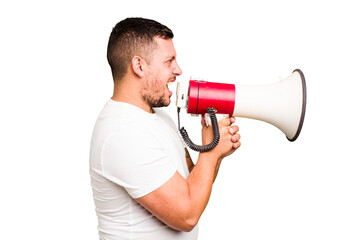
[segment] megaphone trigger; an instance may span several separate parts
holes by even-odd
[[[205,113],[204,118],[205,118],[205,122],[206,126],[211,126],[211,120],[210,115],[209,113]],[[218,122],[224,119],[229,118],[229,114],[216,114],[217,120]]]

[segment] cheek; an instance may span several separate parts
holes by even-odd
[[[162,86],[166,86],[167,80],[166,78],[161,76],[162,75],[155,75],[155,78],[153,80],[154,85],[159,88],[164,87]]]
[[[164,84],[162,82],[158,77],[155,81],[155,85],[158,87],[159,87]]]
[[[160,87],[165,86],[166,88],[166,84],[169,78],[169,74],[167,70],[163,68],[154,68],[150,70],[151,81],[155,87]]]
[[[149,78],[153,84],[159,85],[161,81],[160,82],[161,78],[161,75],[158,73],[160,73],[158,69],[151,69],[149,73]]]

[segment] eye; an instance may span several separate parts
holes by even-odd
[[[173,61],[174,59],[175,61],[175,57],[172,57],[164,62],[171,64]]]

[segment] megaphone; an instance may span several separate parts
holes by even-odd
[[[264,121],[280,129],[286,136],[289,141],[295,141],[298,137],[301,131],[304,121],[306,106],[306,84],[304,75],[301,70],[296,68],[290,76],[276,83],[259,86],[252,86],[210,82],[198,80],[192,80],[184,82],[178,82],[177,87],[177,92],[176,103],[178,110],[178,115],[181,108],[186,108],[188,114],[202,114],[209,113],[214,133],[214,138],[213,142],[205,146],[200,146],[193,143],[190,139],[185,129],[180,127],[180,121],[178,116],[179,124],[179,130],[185,142],[191,149],[201,152],[209,151],[217,145],[219,138],[216,114],[226,114],[230,116],[249,118]]]

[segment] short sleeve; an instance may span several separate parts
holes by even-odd
[[[102,164],[104,176],[113,182],[125,188],[132,198],[137,198],[144,196],[160,187],[165,183],[175,174],[176,170],[164,148],[156,138],[150,131],[135,131],[132,129],[123,129],[112,134],[105,140],[102,152]]]

